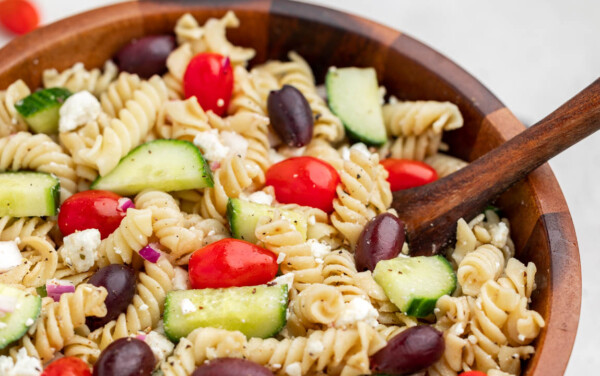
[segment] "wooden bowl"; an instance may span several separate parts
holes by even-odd
[[[471,161],[522,131],[524,127],[506,107],[479,82],[447,58],[405,34],[355,16],[316,6],[283,0],[218,0],[161,2],[143,1],[123,3],[91,11],[63,20],[16,39],[0,51],[0,89],[21,77],[32,88],[40,86],[42,70],[49,68],[65,69],[76,62],[83,62],[88,68],[100,66],[131,39],[150,34],[172,33],[175,22],[184,12],[190,12],[201,22],[211,17],[220,17],[229,9],[234,10],[241,21],[241,27],[227,33],[235,44],[252,47],[258,51],[254,63],[271,58],[285,59],[288,50],[296,50],[310,62],[319,81],[329,66],[371,66],[377,69],[380,81],[392,94],[404,99],[429,99],[454,102],[459,106],[465,120],[465,127],[446,136],[454,155]],[[534,261],[538,270],[536,281],[538,287],[532,298],[532,306],[543,315],[547,325],[535,343],[536,353],[525,365],[524,374],[540,376],[562,375],[567,365],[577,330],[581,298],[581,274],[577,242],[570,214],[559,186],[549,166],[544,165],[503,195],[497,202],[510,220],[518,258],[523,261]]]

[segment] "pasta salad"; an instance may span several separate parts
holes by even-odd
[[[392,191],[424,185],[463,168],[468,163],[450,155],[442,134],[463,127],[463,118],[456,104],[428,100],[405,101],[386,94],[373,68],[330,67],[323,86],[317,86],[310,65],[298,53],[290,52],[286,61],[272,61],[248,67],[256,51],[230,43],[225,30],[241,26],[233,11],[224,16],[201,25],[188,13],[177,21],[174,35],[148,36],[129,43],[100,69],[87,70],[80,62],[61,72],[51,69],[43,72],[43,88],[34,91],[19,79],[0,94],[0,375],[205,375],[313,375],[422,374],[432,376],[520,375],[522,362],[535,353],[532,344],[545,324],[541,315],[528,307],[535,284],[536,265],[516,260],[509,222],[493,205],[470,221],[458,221],[455,245],[442,255],[411,257],[402,222],[391,207]]]

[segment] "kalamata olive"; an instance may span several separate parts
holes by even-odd
[[[128,266],[116,264],[111,264],[96,271],[89,280],[89,283],[95,286],[107,288],[108,294],[105,301],[107,309],[107,315],[103,317],[86,317],[86,323],[91,330],[94,330],[117,318],[127,307],[131,302],[135,293],[136,279],[134,270]]]
[[[274,374],[270,370],[265,367],[245,359],[231,358],[217,358],[199,367],[193,372],[192,376],[273,376]]]
[[[312,138],[314,122],[311,109],[305,97],[299,90],[292,86],[288,85],[284,85],[280,90],[270,92],[267,102],[267,107],[271,125],[284,143],[292,147],[300,147],[309,143]]]
[[[361,233],[357,242],[355,253],[355,258],[356,266],[359,271],[369,270],[373,271],[378,261],[391,259],[396,257],[400,252],[405,240],[405,235],[404,224],[401,220],[389,213],[383,213],[371,219],[366,225]]]
[[[116,340],[103,350],[93,369],[93,376],[147,376],[151,375],[155,367],[156,360],[150,347],[143,341],[131,337],[127,337]]]
[[[440,359],[445,349],[445,345],[442,333],[431,327],[426,325],[411,327],[393,338],[392,338],[384,348],[380,350],[371,357],[371,366],[373,370],[380,373],[401,374],[409,374],[418,372],[428,367]]]
[[[174,37],[170,35],[154,35],[144,37],[133,41],[123,47],[115,56],[115,60],[120,70],[123,71],[136,74],[144,78],[149,78],[155,74],[159,75],[166,72],[166,60],[168,56],[176,47],[176,41]]]

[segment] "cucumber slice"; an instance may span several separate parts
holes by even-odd
[[[376,72],[373,68],[359,68],[351,67],[345,68],[330,69],[326,77],[325,83],[327,91],[329,106],[334,113],[341,119],[350,137],[370,145],[382,145],[387,141],[387,137],[382,112]]]
[[[38,216],[49,216],[56,215],[59,202],[60,187],[59,180],[54,176],[46,173],[23,171],[17,172],[8,172],[0,173],[0,213],[0,217],[5,216],[17,217]]]
[[[41,309],[41,298],[25,291],[4,284],[0,284],[0,297],[12,297],[16,298],[16,309],[12,312],[0,317],[0,349],[3,349],[13,342],[21,338],[40,315]]]
[[[188,141],[160,139],[143,144],[135,148],[122,158],[117,166],[105,176],[99,177],[92,183],[92,189],[111,191],[123,195],[134,195],[145,189],[150,188],[165,191],[173,191],[191,189],[196,189],[213,186],[213,179],[210,169],[198,148]]]
[[[182,290],[170,292],[166,297],[164,313],[164,325],[165,331],[170,340],[177,341],[199,327],[212,327],[240,331],[248,337],[268,338],[278,333],[286,323],[286,311],[288,303],[288,286],[284,284],[271,286],[263,285],[257,286],[235,287],[218,289]],[[196,310],[186,314],[182,313],[182,308],[191,303]]]
[[[37,133],[54,134],[58,132],[59,116],[59,109],[67,98],[73,94],[69,90],[62,88],[48,88],[33,93],[15,104],[15,108],[24,119],[31,129]]]
[[[424,256],[414,257],[402,257],[378,262],[373,273],[374,279],[383,289],[390,300],[404,313],[411,316],[424,317],[432,313],[439,298],[444,295],[450,295],[455,291],[457,279],[451,265],[443,256],[438,255],[429,257]]]
[[[275,213],[275,208],[267,205],[259,204],[235,198],[230,198],[227,207],[227,216],[230,225],[232,236],[235,238],[245,240],[252,243],[256,243],[257,239],[255,235],[255,228],[260,217],[265,216],[273,218]],[[286,210],[280,210],[281,214],[292,222],[296,228],[302,235],[305,241],[307,236],[307,221],[301,214]]]

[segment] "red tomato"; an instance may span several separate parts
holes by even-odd
[[[0,3],[0,23],[8,30],[17,34],[24,34],[37,28],[40,19],[39,14],[35,6],[31,2],[24,0],[2,0]]]
[[[72,357],[64,357],[54,361],[48,365],[44,371],[40,376],[91,376],[92,374],[89,367],[85,362],[78,358]]]
[[[394,191],[421,186],[432,182],[438,179],[436,171],[430,166],[425,163],[419,161],[400,159],[385,159],[380,162],[389,173],[388,182],[390,182],[391,190]]]
[[[224,115],[228,107],[233,89],[234,78],[233,71],[229,58],[215,53],[200,53],[193,58],[189,63],[185,72],[183,82],[185,97],[196,96],[201,107],[206,111],[211,110],[218,115]]]
[[[488,376],[484,373],[479,371],[467,371],[469,372],[464,372],[459,375],[461,376]]]
[[[222,288],[236,286],[249,286],[267,283],[275,277],[278,269],[277,256],[272,252],[245,241],[236,239],[226,238],[195,251],[190,258],[188,267],[190,281],[193,288]]]
[[[125,215],[126,211],[119,209],[119,201],[123,197],[112,192],[99,190],[90,190],[77,193],[68,198],[61,206],[58,217],[58,225],[63,235],[66,236],[75,232],[87,229],[95,228],[99,230],[102,239],[106,238],[118,227]]]
[[[266,185],[273,185],[277,200],[282,203],[295,203],[299,205],[318,208],[326,212],[331,212],[333,209],[333,200],[336,195],[336,188],[340,181],[340,178],[336,170],[329,164],[321,160],[311,157],[301,157],[289,158],[270,167],[266,174]]]

